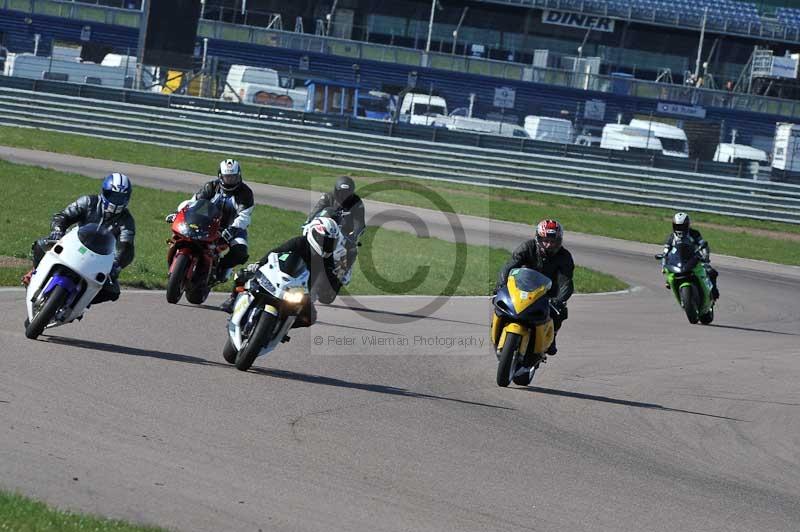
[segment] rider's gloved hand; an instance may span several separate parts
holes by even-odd
[[[177,215],[177,213],[170,213],[165,217],[165,221],[168,223],[173,223]]]
[[[53,229],[49,235],[47,240],[52,240],[54,241],[59,240],[63,237],[64,233],[61,229]]]
[[[234,238],[235,237],[234,232],[230,229],[232,228],[227,228],[221,232],[221,237],[226,243],[230,243]]]

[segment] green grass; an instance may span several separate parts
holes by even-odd
[[[0,491],[0,531],[29,532],[84,532],[88,531],[107,532],[165,532],[165,529],[147,526],[141,526],[95,516],[72,513],[51,508],[44,504],[16,494]]]
[[[414,206],[429,207],[430,203],[414,191],[420,184],[432,189],[446,199],[453,212],[529,224],[545,217],[560,219],[566,230],[656,244],[662,243],[670,229],[671,210],[571,198],[552,194],[497,189],[410,178],[404,178],[392,189],[366,194],[372,199]],[[228,155],[176,149],[52,132],[42,133],[36,130],[0,127],[0,144],[205,173],[213,173],[220,158]],[[693,221],[711,244],[712,252],[789,264],[800,265],[799,225],[774,222],[762,222],[744,218],[692,212]],[[268,159],[242,158],[246,178],[253,181],[313,190],[328,190],[341,170],[310,165],[286,163]],[[386,177],[371,173],[358,173],[359,189],[369,193],[368,185]]]
[[[349,292],[353,294],[418,294],[471,295],[488,294],[494,283],[498,269],[508,257],[508,252],[483,246],[461,246],[435,238],[418,238],[407,233],[370,227],[364,237]],[[3,238],[0,242],[0,255],[22,258],[28,257],[32,241],[48,233],[51,216],[80,195],[97,193],[99,181],[82,176],[0,161],[0,178],[5,186],[0,201],[0,222]],[[166,239],[172,234],[163,219],[187,194],[135,187],[130,207],[137,223],[136,260],[123,271],[120,280],[123,285],[146,288],[163,288],[166,283]],[[255,208],[250,234],[251,260],[255,260],[268,250],[300,232],[300,226],[304,219],[302,214],[260,205]],[[623,289],[628,285],[610,276],[579,268],[576,277],[576,289],[581,292],[610,291]],[[16,285],[25,268],[0,268],[0,284]],[[463,271],[450,281],[459,266]]]

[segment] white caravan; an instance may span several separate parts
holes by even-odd
[[[632,119],[629,125],[634,127],[651,131],[661,142],[663,149],[663,154],[667,156],[682,158],[689,158],[688,139],[685,133],[681,128],[667,124],[655,121],[639,119]]]
[[[524,128],[531,139],[540,141],[567,144],[573,143],[573,129],[572,124],[569,120],[563,119],[529,115],[525,117]]]
[[[768,161],[767,153],[762,150],[746,145],[730,143],[720,143],[717,148],[714,157],[712,161],[737,164],[741,162],[749,163],[754,162],[766,165]]]
[[[795,174],[800,173],[800,125],[788,123],[778,123],[777,125],[773,150],[772,167],[774,169]]]
[[[603,129],[601,138],[600,147],[607,149],[622,151],[644,152],[654,154],[659,153],[663,153],[663,147],[660,140],[650,130],[638,128],[622,124],[607,124]]]
[[[9,53],[4,66],[4,75],[35,79],[48,79],[73,83],[101,85],[107,87],[122,88],[131,87],[136,73],[136,59],[129,57],[124,63],[117,58],[126,58],[113,53],[115,61],[107,56],[101,64],[39,56],[28,53]]]

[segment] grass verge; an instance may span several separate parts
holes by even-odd
[[[433,189],[448,200],[453,212],[528,224],[542,218],[558,218],[568,230],[661,245],[670,230],[671,210],[572,198],[551,194],[489,188],[410,178],[402,178],[406,182],[422,184]],[[52,132],[43,135],[40,131],[22,128],[0,127],[0,144],[168,168],[212,174],[220,158],[231,155],[177,149]],[[713,252],[800,266],[800,226],[775,222],[764,222],[737,217],[692,212],[693,220],[711,246]],[[311,190],[329,190],[334,177],[341,174],[341,170],[316,166],[242,157],[247,180]],[[370,195],[371,199],[428,208],[427,200],[412,191],[394,189]],[[373,173],[358,174],[359,187],[386,178]]]
[[[165,529],[147,526],[134,525],[118,520],[112,520],[96,516],[80,514],[54,509],[44,504],[16,494],[0,491],[0,530],[5,530],[19,532],[74,532],[91,531],[114,532],[166,532]]]
[[[402,232],[371,228],[366,233],[348,293],[358,294],[487,295],[494,283],[498,269],[508,257],[508,252],[483,246],[467,246],[460,253],[456,244],[433,238],[421,238]],[[0,225],[3,235],[0,245],[0,256],[23,258],[28,257],[32,241],[48,233],[51,216],[80,195],[97,193],[98,181],[75,174],[63,173],[0,161],[0,179],[6,185],[0,199]],[[121,275],[120,280],[123,285],[146,288],[163,288],[166,283],[166,240],[170,235],[169,227],[163,220],[165,213],[171,212],[187,194],[135,187],[130,207],[137,224],[136,259]],[[259,258],[267,250],[297,234],[304,218],[302,214],[260,205],[254,210],[254,221],[250,231],[250,251],[252,260]],[[626,284],[613,277],[579,267],[576,274],[576,289],[580,292],[614,291],[626,288]],[[0,267],[0,285],[17,285],[26,267],[16,266]],[[463,275],[453,281],[456,265],[463,265]]]

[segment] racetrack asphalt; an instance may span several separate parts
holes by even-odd
[[[226,316],[210,307],[222,297],[215,294],[207,307],[166,304],[163,292],[125,291],[120,301],[92,308],[81,322],[50,330],[36,342],[23,337],[24,291],[0,289],[0,485],[63,507],[188,531],[255,530],[428,531],[530,530],[541,531],[798,531],[800,522],[800,268],[715,256],[722,295],[713,326],[690,325],[664,287],[654,254],[659,247],[568,233],[567,244],[580,264],[617,275],[637,288],[623,293],[574,296],[559,342],[559,354],[543,365],[529,388],[495,386],[496,359],[487,343],[490,306],[486,298],[451,298],[430,316],[416,318],[428,297],[361,297],[319,306],[319,324],[292,334],[292,340],[242,374],[222,360]],[[459,216],[469,242],[508,248],[530,233],[529,227]],[[0,157],[98,176],[109,172],[109,162],[1,148]],[[142,185],[190,191],[203,181],[202,175],[114,164]],[[255,184],[257,198],[306,210],[317,195]],[[442,215],[419,209],[367,203],[370,214],[393,208],[420,218],[433,236],[447,237],[450,226]]]

